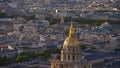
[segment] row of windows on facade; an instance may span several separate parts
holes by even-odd
[[[66,65],[62,65],[61,63],[60,68],[68,68],[71,67],[69,68],[74,68],[74,66]],[[54,66],[54,68],[57,68],[57,66]],[[83,67],[86,68],[85,64]],[[81,68],[81,66],[79,67]]]
[[[64,51],[68,51],[77,52],[78,51],[79,53],[80,49],[81,48],[65,48]]]
[[[70,59],[75,60],[79,59],[80,55],[66,55],[68,56],[64,55],[64,60],[72,60]],[[71,57],[73,58],[70,58]]]

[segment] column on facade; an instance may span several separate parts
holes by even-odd
[[[71,66],[69,65],[66,67],[71,68]]]
[[[86,68],[90,68],[90,65],[88,64],[86,64]]]
[[[64,60],[66,60],[66,54],[64,54],[63,59]]]
[[[68,60],[68,54],[66,54],[66,60]]]
[[[58,68],[61,68],[61,64],[60,65],[59,63]]]
[[[61,66],[62,65],[58,64],[57,63],[56,68],[61,68]]]
[[[72,59],[73,55],[70,55],[70,61],[72,61]]]
[[[54,68],[54,64],[51,64],[51,68]]]
[[[63,61],[64,57],[63,59],[63,54],[61,54],[61,61]]]
[[[79,55],[75,55],[75,60],[78,60],[77,56]]]
[[[92,68],[92,64],[91,63],[89,68]]]
[[[67,68],[67,65],[63,65],[66,67],[63,68]]]

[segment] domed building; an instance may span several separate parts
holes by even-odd
[[[62,50],[61,49],[61,54],[60,59],[55,59],[51,60],[51,68],[86,68],[84,67],[89,68],[90,68],[90,65],[85,65],[82,61],[82,57],[81,50],[79,44],[79,42],[77,38],[75,38],[74,34],[75,32],[73,27],[71,23],[71,26],[69,30],[69,36],[65,39]]]
[[[116,62],[119,60],[120,60],[119,58],[120,58],[120,53],[118,52],[101,52],[93,51],[87,50],[89,51],[84,50],[86,51],[81,51],[79,44],[79,42],[77,38],[76,39],[74,35],[75,31],[74,33],[74,29],[72,25],[72,23],[69,31],[69,35],[65,40],[63,44],[63,46],[61,52],[60,59],[55,58],[52,60],[51,61],[51,68],[111,68],[109,67],[114,68],[119,68],[120,66],[120,64],[113,64],[111,63]],[[117,63],[120,63],[120,61],[119,62]]]

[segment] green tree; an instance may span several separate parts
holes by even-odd
[[[59,50],[56,46],[56,48],[54,48],[54,53],[60,53],[60,48]]]
[[[44,55],[42,60],[44,61],[48,61],[46,60],[48,59],[52,56],[50,55],[52,54],[48,53]]]
[[[21,62],[30,61],[30,59],[28,55],[24,55],[20,56],[17,56],[16,58],[16,62]]]
[[[5,18],[6,17],[6,13],[0,11],[0,18]]]
[[[4,61],[2,57],[0,57],[0,66],[3,66],[4,65]]]
[[[81,50],[85,50],[86,49],[86,45],[82,44],[80,44],[80,46]]]
[[[42,51],[39,51],[36,53],[42,56],[46,55],[48,53],[44,50],[40,50]]]

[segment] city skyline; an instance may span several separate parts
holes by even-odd
[[[119,6],[120,1],[118,0],[0,0],[0,68],[54,68],[119,68],[120,66],[120,31],[119,26],[120,28],[120,4]]]

